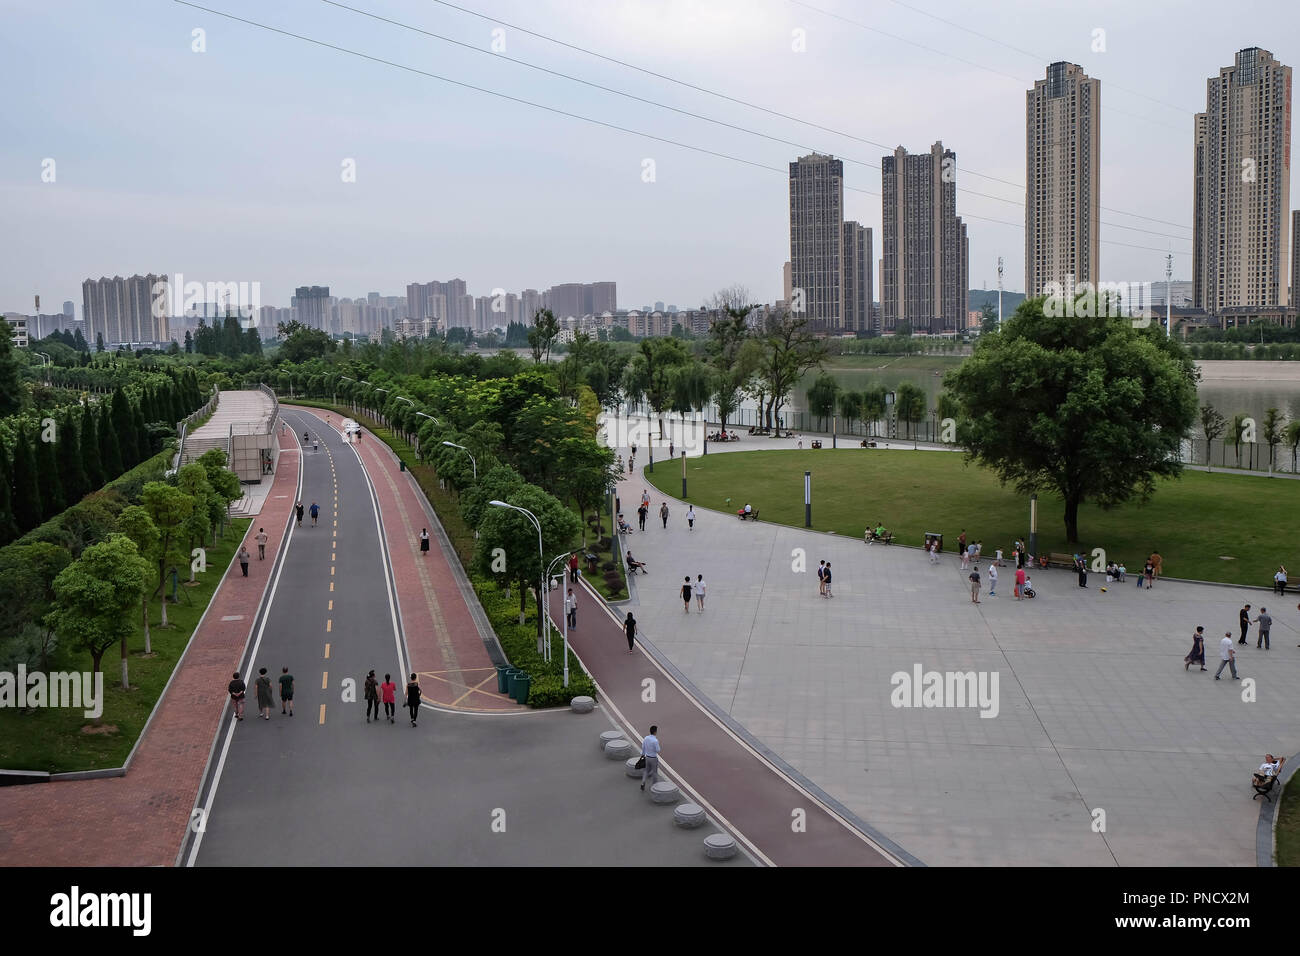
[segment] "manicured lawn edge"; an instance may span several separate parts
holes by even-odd
[[[1290,779],[1279,798],[1280,803],[1275,831],[1276,847],[1276,865],[1280,867],[1300,867],[1300,771],[1292,774]]]
[[[516,592],[507,593],[494,582],[466,570],[466,574],[508,660],[533,677],[527,703],[532,708],[567,706],[575,695],[596,696],[595,684],[571,650],[569,663],[570,681],[567,690],[563,685],[563,653],[555,651],[549,664],[543,660],[537,649],[536,601],[526,601],[525,623],[519,624],[519,598]],[[473,531],[461,518],[455,496],[439,487],[436,471],[432,466],[418,463],[414,449],[400,437],[371,417],[343,406],[300,398],[284,399],[283,404],[318,408],[354,419],[390,448],[411,472],[445,530],[463,570],[472,557],[474,545]],[[552,640],[559,645],[559,639],[553,635]]]

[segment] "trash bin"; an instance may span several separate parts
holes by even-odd
[[[509,671],[513,669],[508,665],[496,665],[498,688],[498,692],[505,694],[508,690],[508,677]]]
[[[928,551],[932,542],[937,542],[939,551],[943,552],[943,533],[926,532],[924,536],[924,547]]]
[[[521,671],[512,666],[505,667],[504,680],[498,682],[501,687],[501,692],[512,697],[512,678]]]
[[[403,459],[399,459],[399,468],[400,472],[405,472],[407,469],[406,463]]]
[[[516,672],[510,675],[510,696],[520,704],[526,701],[531,680],[530,676],[521,670],[517,670]]]

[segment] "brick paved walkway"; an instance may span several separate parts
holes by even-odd
[[[243,543],[256,556],[255,530],[264,526],[269,537],[267,561],[251,560],[248,579],[243,579],[237,562],[232,562],[181,662],[125,777],[77,781],[63,781],[0,789],[0,866],[173,866],[194,806],[211,749],[227,707],[226,686],[243,653],[287,525],[299,474],[298,445],[291,436],[282,436],[279,470],[264,509],[250,527]]]
[[[448,561],[431,530],[431,551],[420,554],[418,532],[429,525],[423,496],[401,472],[392,450],[368,433],[355,446],[375,487],[385,529],[403,627],[413,670],[419,674],[424,699],[436,705],[471,712],[520,711],[526,709],[496,691],[496,673]],[[296,408],[306,414],[317,414],[312,409]]]

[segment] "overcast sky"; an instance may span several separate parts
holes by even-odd
[[[741,282],[761,302],[781,297],[781,267],[789,254],[786,164],[811,148],[845,159],[846,215],[872,227],[880,257],[880,156],[897,145],[919,152],[938,139],[958,153],[958,210],[969,225],[971,287],[995,287],[997,256],[1006,257],[1006,289],[1023,289],[1024,93],[1054,59],[1072,60],[1102,81],[1101,276],[1112,281],[1161,280],[1171,242],[1177,278],[1191,278],[1192,114],[1205,106],[1205,82],[1241,48],[1258,44],[1293,66],[1300,40],[1300,4],[1239,0],[1229,6],[1198,0],[1001,0],[983,3],[930,0],[457,0],[460,6],[514,25],[502,26],[432,0],[341,0],[348,5],[470,45],[467,49],[318,0],[200,0],[202,5],[343,48],[335,50],[166,0],[0,0],[3,137],[0,141],[0,310],[30,311],[34,292],[47,312],[80,297],[83,278],[155,271],[199,281],[260,281],[262,304],[287,306],[295,285],[328,284],[333,295],[403,294],[408,282],[461,277],[474,295],[568,282],[615,280],[623,308],[663,301],[693,307],[721,286]],[[519,66],[491,52],[496,31],[505,55],[799,145],[785,145]],[[516,26],[829,129],[816,129],[530,36]],[[628,129],[617,131],[343,52],[353,51]],[[54,183],[41,181],[46,159],[54,159]],[[644,133],[733,157],[698,153]],[[194,52],[194,29],[203,29],[206,52]],[[342,181],[346,161],[355,162],[355,182]]]

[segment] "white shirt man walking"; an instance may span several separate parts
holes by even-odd
[[[995,562],[988,567],[987,572],[990,586],[989,593],[990,597],[996,596],[996,589],[998,577],[998,572]]]
[[[1215,680],[1221,679],[1220,675],[1225,666],[1230,667],[1232,679],[1240,679],[1235,666],[1235,651],[1230,633],[1225,633],[1225,637],[1220,641],[1220,650],[1221,662],[1215,676]]]
[[[649,734],[643,739],[642,754],[645,760],[645,765],[642,771],[641,791],[645,790],[647,781],[652,784],[658,780],[657,774],[661,747],[657,735],[657,725],[651,725]]]

